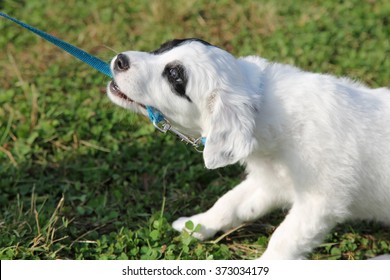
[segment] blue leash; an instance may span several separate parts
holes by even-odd
[[[16,23],[34,33],[64,50],[73,56],[86,63],[97,70],[109,77],[112,78],[112,74],[110,69],[109,64],[94,56],[93,56],[86,52],[76,47],[53,36],[47,33],[37,29],[27,24],[5,14],[0,11],[0,15]]]
[[[0,15],[16,23],[30,31],[38,35],[44,39],[52,43],[58,47],[64,50],[73,56],[109,77],[113,79],[113,76],[110,69],[110,65],[102,60],[82,50],[47,33],[31,26],[8,15],[0,11]],[[195,139],[187,136],[174,129],[164,117],[162,113],[156,109],[147,105],[146,107],[148,114],[150,120],[156,128],[160,131],[164,133],[170,131],[177,135],[181,140],[190,144],[194,146],[198,150],[199,146],[205,144],[206,138],[202,137]]]
[[[111,78],[113,77],[110,69],[110,65],[102,60],[88,53],[83,50],[76,47],[53,36],[45,32],[35,28],[6,14],[0,11],[0,15],[16,23],[34,33],[38,35],[44,39],[52,43],[58,47],[64,50],[73,56],[109,77]],[[157,124],[164,120],[164,116],[157,109],[147,106],[148,115],[152,123]]]

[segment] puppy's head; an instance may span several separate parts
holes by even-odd
[[[196,39],[183,39],[166,42],[158,49],[152,52],[144,52],[130,51],[119,54],[111,61],[111,68],[114,78],[110,83],[107,90],[109,98],[116,104],[141,114],[147,115],[146,106],[157,108],[178,129],[194,137],[204,136],[207,138],[204,153],[206,167],[215,168],[234,163],[247,157],[253,149],[256,142],[253,135],[256,106],[254,99],[257,95],[251,87],[245,72],[236,59],[227,52],[202,40]]]

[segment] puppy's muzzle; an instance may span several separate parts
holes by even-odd
[[[123,54],[119,54],[116,58],[114,62],[114,70],[117,72],[123,72],[129,69],[130,67],[130,58]]]

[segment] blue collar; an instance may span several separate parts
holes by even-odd
[[[47,33],[33,27],[6,14],[0,11],[0,15],[16,23],[41,37],[67,52],[78,59],[94,68],[109,77],[113,78],[110,68],[109,64],[94,56],[76,47],[53,36]],[[174,128],[170,124],[168,120],[166,120],[162,113],[158,110],[150,106],[146,106],[147,112],[150,120],[155,127],[160,131],[164,133],[169,131],[174,134],[178,136],[182,141],[192,145],[196,150],[201,151],[200,147],[205,145],[206,139],[205,137],[201,137],[196,139],[185,135]]]

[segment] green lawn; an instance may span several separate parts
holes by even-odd
[[[160,135],[147,120],[110,104],[104,93],[108,79],[55,47],[7,20],[0,18],[0,259],[251,259],[261,255],[272,232],[286,214],[280,211],[224,235],[216,236],[212,242],[198,242],[187,234],[178,234],[169,224],[180,216],[205,211],[224,193],[244,177],[242,167],[234,166],[213,171],[206,170],[200,154],[168,135]],[[78,46],[108,61],[118,52],[131,49],[151,51],[170,38],[200,37],[237,55],[257,54],[270,60],[294,64],[307,70],[349,76],[363,81],[373,87],[390,85],[390,2],[386,0],[244,1],[135,1],[78,1],[74,0],[58,1],[21,0],[17,1],[0,1],[1,10]],[[382,253],[390,253],[390,229],[373,223],[355,223],[338,226],[309,258],[316,259],[364,259]]]

